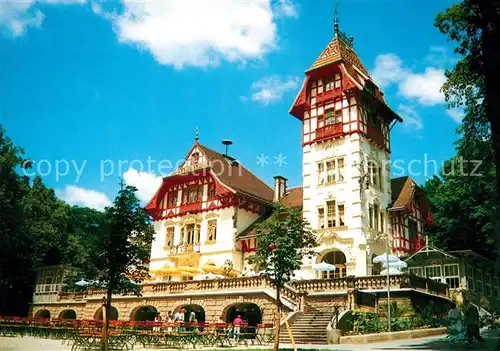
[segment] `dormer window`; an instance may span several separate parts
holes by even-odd
[[[193,165],[198,163],[199,161],[199,153],[196,152],[191,155],[191,164],[193,164]]]
[[[183,193],[183,204],[189,204],[202,201],[203,190],[203,186],[201,184],[200,186],[196,185],[191,185],[186,188],[184,188]]]

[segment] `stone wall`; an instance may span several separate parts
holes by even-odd
[[[135,312],[142,306],[153,306],[164,318],[169,310],[173,312],[183,307],[189,305],[197,305],[203,308],[206,322],[215,322],[220,318],[226,320],[226,314],[230,307],[242,303],[249,303],[256,304],[261,310],[263,323],[272,323],[275,316],[276,309],[273,299],[265,294],[245,294],[240,295],[232,294],[234,295],[202,296],[194,296],[190,297],[173,295],[165,298],[143,297],[116,297],[112,302],[112,306],[116,308],[118,312],[118,319],[127,321],[132,320]],[[101,307],[101,300],[97,299],[92,299],[84,302],[61,304],[36,304],[31,307],[31,315],[34,316],[41,310],[48,310],[52,318],[59,318],[62,312],[66,310],[75,310],[78,319],[94,319],[96,315]]]

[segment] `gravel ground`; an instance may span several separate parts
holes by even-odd
[[[341,351],[405,351],[418,351],[441,351],[478,350],[485,351],[494,350],[498,340],[496,336],[489,333],[485,333],[482,335],[487,337],[487,343],[483,344],[476,342],[470,347],[463,345],[453,345],[448,342],[444,336],[424,338],[420,339],[394,341],[388,342],[359,345],[297,345],[298,348],[304,348],[316,350]],[[60,340],[41,339],[30,337],[0,337],[0,351],[69,351],[70,347],[63,345]],[[224,349],[227,350],[240,351],[245,349],[264,350],[270,350],[270,348],[254,347],[240,347],[237,349]],[[144,349],[140,345],[136,345],[133,350],[136,351],[157,351],[161,349]],[[291,345],[281,345],[282,348],[291,348]]]

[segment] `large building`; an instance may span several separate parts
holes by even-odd
[[[297,281],[285,289],[281,302],[290,310],[330,310],[333,301],[343,301],[349,309],[358,304],[353,291],[366,291],[375,296],[385,291],[385,278],[379,276],[380,268],[372,264],[372,258],[385,252],[387,242],[393,253],[403,256],[411,255],[425,245],[424,226],[432,220],[424,193],[410,177],[390,179],[390,131],[401,119],[387,104],[382,93],[353,49],[353,40],[340,31],[336,22],[334,38],[305,73],[304,81],[289,113],[299,121],[290,119],[290,123],[302,123],[302,145],[303,149],[302,186],[288,189],[285,175],[276,176],[272,186],[265,183],[236,160],[236,156],[215,151],[201,144],[196,138],[181,167],[163,180],[161,186],[146,207],[154,217],[155,239],[152,244],[150,269],[156,276],[153,281],[144,283],[143,297],[126,296],[114,298],[119,319],[134,319],[139,309],[150,308],[163,312],[190,305],[207,320],[229,319],[235,311],[261,311],[260,320],[270,321],[274,312],[274,288],[263,278],[255,275],[245,258],[255,250],[256,242],[253,226],[266,219],[273,201],[288,207],[300,208],[305,219],[310,223],[318,238],[317,257],[305,260],[296,275]],[[70,309],[83,318],[100,318],[99,304],[103,291],[94,290],[83,293],[52,294],[50,298],[35,294],[33,314],[45,311],[58,316]],[[396,294],[419,295],[424,290],[428,299],[442,299],[447,293],[446,286],[426,278],[405,275],[391,278],[391,285]],[[324,261],[337,266],[335,272],[315,272],[311,265]],[[226,274],[235,278],[218,280],[200,280],[206,272]]]

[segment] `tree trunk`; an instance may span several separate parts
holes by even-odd
[[[279,347],[280,324],[281,320],[281,309],[280,292],[280,288],[278,283],[276,286],[276,302],[277,312],[276,319],[275,324],[276,322],[275,331],[275,338],[274,342],[273,351],[278,351]]]
[[[108,344],[109,346],[108,339],[109,334],[108,330],[109,326],[109,321],[111,309],[112,292],[113,291],[109,290],[107,292],[106,303],[104,307],[105,311],[103,311],[103,317],[106,316],[105,320],[103,322],[103,335],[101,345],[101,350],[104,351],[108,351],[109,349]]]

